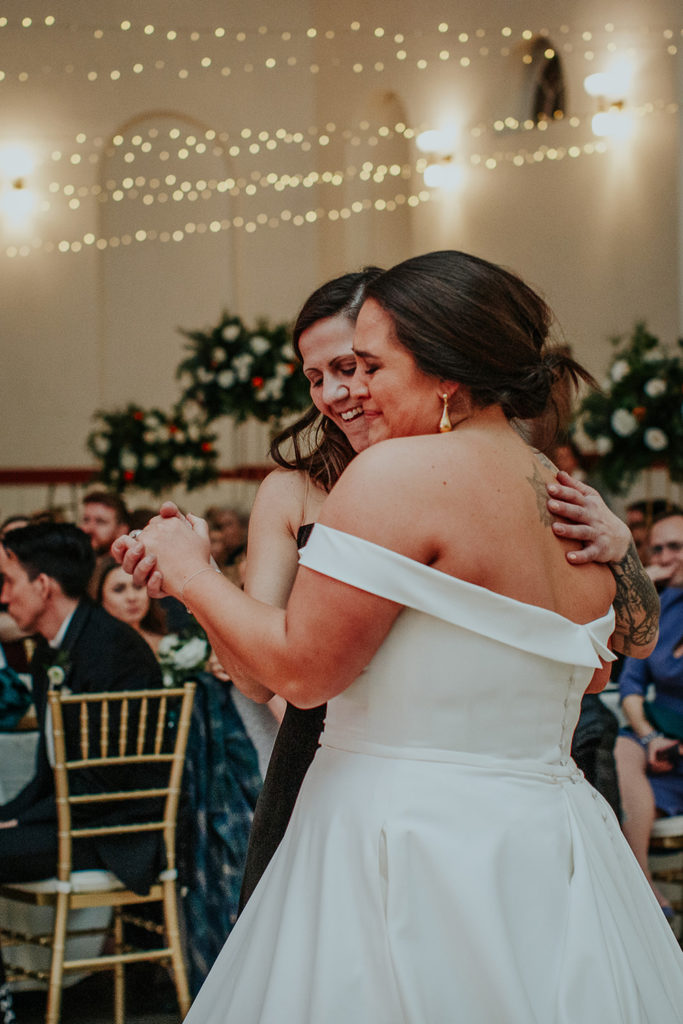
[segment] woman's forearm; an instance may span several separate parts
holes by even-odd
[[[616,618],[613,646],[617,652],[636,658],[643,658],[649,655],[655,647],[658,635],[659,600],[655,587],[645,571],[636,552],[635,545],[631,542],[625,555],[620,561],[607,563],[616,581],[616,592],[613,604]]]

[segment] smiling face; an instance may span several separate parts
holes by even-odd
[[[110,571],[103,582],[102,591],[102,607],[114,617],[129,624],[135,628],[139,628],[141,622],[145,617],[149,609],[149,598],[144,586],[139,587],[134,584],[132,578],[120,566]]]
[[[419,369],[412,356],[395,338],[393,321],[377,302],[369,298],[362,307],[356,325],[354,345],[358,368],[352,387],[352,396],[357,401],[362,401],[370,445],[391,437],[422,435],[436,432],[443,406],[440,382]]]
[[[309,381],[311,399],[318,410],[341,429],[356,452],[363,450],[368,444],[367,431],[362,406],[351,398],[350,387],[356,369],[356,360],[353,352],[354,324],[347,318],[340,315],[319,320],[301,334],[298,343],[303,365],[303,372]]]

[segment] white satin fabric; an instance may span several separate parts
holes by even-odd
[[[306,777],[286,836],[227,942],[187,1018],[189,1024],[678,1024],[683,1016],[683,956],[607,804],[584,779],[569,756],[582,695],[600,658],[612,658],[606,646],[614,624],[613,612],[585,625],[471,585],[360,539],[317,525],[300,557],[304,566],[405,605],[383,645],[355,682],[329,705],[322,745]]]

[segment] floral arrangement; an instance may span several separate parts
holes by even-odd
[[[279,420],[286,415],[304,410],[310,403],[308,383],[297,367],[290,339],[290,328],[286,323],[270,327],[266,321],[260,320],[255,329],[248,328],[239,317],[224,312],[219,324],[205,331],[180,331],[190,342],[185,346],[191,354],[179,364],[177,375],[183,381],[185,389],[181,401],[193,400],[199,403],[208,422],[222,415],[232,416],[238,423],[252,416],[261,421]]]
[[[53,662],[46,666],[46,672],[48,679],[49,685],[51,689],[60,689],[64,683],[65,679],[71,668],[69,652],[63,648],[58,650]]]
[[[203,671],[210,653],[209,643],[205,635],[200,632],[191,632],[171,633],[164,636],[161,640],[157,651],[157,655],[162,673],[162,682],[165,687],[176,687],[194,679],[197,673]]]
[[[589,394],[581,404],[573,426],[574,437],[579,447],[586,449],[585,438],[590,439],[592,452],[598,456],[597,471],[608,488],[617,494],[625,492],[640,471],[656,465],[666,465],[672,480],[683,481],[683,353],[671,354],[663,348],[657,338],[648,333],[643,323],[638,323],[631,338],[624,342],[620,336],[611,340],[616,349],[603,390]],[[677,343],[683,351],[683,338]]]
[[[182,411],[178,405],[170,415],[156,409],[147,410],[131,403],[124,409],[111,412],[96,412],[97,428],[91,432],[87,440],[87,447],[100,463],[99,479],[116,491],[122,491],[131,486],[148,489],[156,494],[181,483],[190,491],[216,479],[218,474],[216,464],[217,452],[214,446],[216,435],[207,432],[206,423],[200,416],[190,419]]]

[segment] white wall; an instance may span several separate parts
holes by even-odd
[[[168,408],[178,392],[174,374],[183,346],[176,328],[209,326],[226,306],[246,318],[291,319],[309,291],[327,277],[366,262],[389,264],[417,252],[442,247],[460,247],[513,267],[547,296],[576,355],[599,375],[609,359],[609,338],[645,318],[653,332],[672,343],[681,329],[680,115],[664,109],[681,97],[681,55],[667,55],[667,44],[682,47],[680,6],[673,0],[620,2],[464,0],[455,7],[440,0],[364,0],[362,7],[345,0],[124,3],[120,0],[85,0],[55,5],[56,26],[38,27],[48,5],[23,29],[26,4],[5,0],[0,13],[9,23],[0,28],[0,143],[20,138],[32,144],[40,160],[30,182],[50,204],[26,239],[10,237],[0,228],[0,294],[4,359],[1,387],[0,467],[88,465],[84,442],[94,410],[134,401]],[[631,52],[636,72],[627,106],[637,113],[634,139],[605,153],[516,165],[505,154],[590,144],[593,101],[583,92],[582,79],[606,61],[610,46]],[[493,132],[492,121],[521,110],[524,66],[500,50],[517,48],[524,28],[548,33],[562,55],[575,128],[566,120],[542,132]],[[414,142],[394,132],[386,139],[377,130],[398,116],[415,130],[458,120],[464,179],[461,191],[425,197]],[[72,211],[64,185],[91,189],[126,175],[245,179],[238,195],[144,205],[145,186],[119,203],[87,194]],[[159,135],[147,156],[133,140],[173,125],[196,134],[207,126],[230,135],[222,150],[179,159],[175,144],[162,162]],[[268,432],[254,423],[236,432],[228,422],[221,425],[222,466],[263,460]],[[312,169],[344,171],[345,183],[277,190],[257,184],[254,197],[244,194],[254,172],[305,173]],[[229,230],[187,233],[181,242],[135,241],[135,230],[168,231],[217,219],[230,220]],[[0,515],[45,504],[45,488],[0,490]],[[357,200],[393,201],[398,194],[418,197],[417,204],[328,218]],[[88,233],[109,240],[130,234],[134,241],[102,250],[85,243],[80,252],[45,251],[63,240],[80,240]],[[358,174],[363,161],[407,166],[407,174],[363,183]],[[192,500],[197,507],[220,496],[249,503],[254,485],[224,485]],[[302,134],[304,144],[280,141],[275,150],[248,151],[262,130],[272,139],[280,127]],[[121,130],[126,143],[107,154],[108,141]],[[470,161],[478,155],[498,160],[492,170]],[[296,227],[292,219],[312,211],[317,219]],[[126,33],[118,26],[128,16],[134,24]],[[29,255],[7,255],[24,244]],[[327,146],[318,141],[331,123]],[[234,226],[236,216],[256,229]],[[238,143],[239,155],[224,152]],[[123,152],[136,153],[128,166]]]

